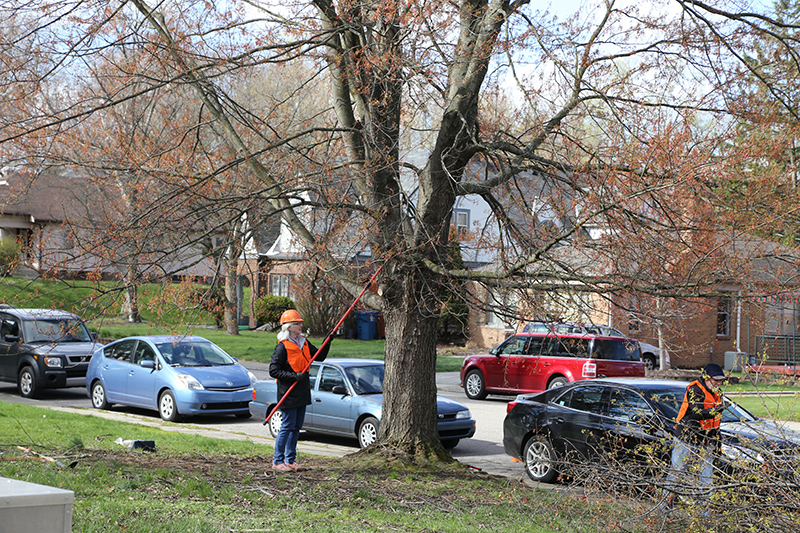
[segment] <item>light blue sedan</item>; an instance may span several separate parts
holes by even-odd
[[[356,437],[360,447],[364,448],[376,440],[381,416],[383,398],[384,362],[379,360],[339,358],[328,358],[321,362],[312,364],[309,373],[312,389],[312,403],[307,408],[302,430],[335,435]],[[472,438],[475,432],[475,422],[466,406],[456,401],[437,395],[438,427],[439,437],[445,449],[455,447],[462,438]],[[251,414],[263,421],[268,413],[278,401],[276,383],[274,379],[256,382],[250,409]],[[269,420],[270,433],[276,438],[282,422],[282,413],[278,409]]]
[[[86,376],[86,387],[93,406],[98,409],[109,409],[114,403],[156,410],[164,421],[178,421],[182,415],[234,415],[245,418],[251,416],[248,406],[257,378],[220,348],[201,336],[151,336],[129,337],[104,346],[93,354]]]

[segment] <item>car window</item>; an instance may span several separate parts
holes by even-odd
[[[374,366],[354,367],[349,367],[345,370],[350,382],[355,390],[356,394],[378,394],[382,393],[382,389],[384,377],[384,365],[372,365]]]
[[[633,422],[642,417],[649,417],[653,415],[653,412],[643,397],[634,391],[620,389],[611,391],[609,399],[608,416],[629,422]]]
[[[309,377],[312,391],[315,387],[316,383],[318,374],[319,374],[320,366],[318,365],[312,365],[309,370]]]
[[[344,386],[345,384],[343,375],[338,369],[328,366],[323,366],[320,376],[319,391],[324,392],[332,392],[335,386]]]
[[[585,412],[597,414],[602,414],[603,410],[602,398],[603,392],[603,388],[594,386],[579,386],[569,390],[555,401],[556,404],[573,409]]]
[[[120,361],[131,362],[132,358],[132,354],[136,341],[134,340],[127,340],[112,345],[104,350],[104,354],[106,358],[115,359]]]
[[[589,344],[590,340],[585,338],[560,338],[558,343],[557,356],[578,357],[584,358],[589,357]]]
[[[141,364],[142,361],[155,361],[155,353],[151,346],[144,341],[140,341],[137,346],[134,354],[133,363],[136,364]]]
[[[209,342],[201,342],[188,340],[183,342],[169,342],[156,344],[158,349],[164,357],[168,364],[182,366],[207,366],[232,365],[237,362],[220,348]]]
[[[555,337],[532,337],[528,343],[527,352],[529,355],[540,356],[551,355],[554,353],[557,342]]]
[[[594,355],[597,359],[631,361],[637,361],[640,359],[639,352],[639,347],[637,342],[629,339],[594,339],[593,346],[593,351]]]
[[[502,345],[498,351],[499,354],[514,355],[526,354],[526,345],[528,341],[528,337],[523,337],[515,336],[510,338]]]
[[[17,321],[11,317],[3,317],[0,326],[0,341],[3,341],[7,335],[19,337],[19,326]]]

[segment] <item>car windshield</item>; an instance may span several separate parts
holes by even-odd
[[[167,364],[174,366],[207,366],[230,365],[237,363],[232,357],[215,345],[209,342],[202,342],[182,341],[180,342],[171,342],[161,343],[156,345],[158,349],[161,353]]]
[[[92,338],[88,330],[80,320],[72,319],[52,319],[41,318],[23,322],[23,328],[25,332],[25,339],[29,342],[91,342]]]
[[[360,395],[365,394],[381,394],[384,378],[384,365],[370,365],[372,366],[348,367],[345,370],[346,374],[356,393]]]
[[[672,420],[677,418],[685,393],[685,389],[666,390],[650,391],[647,393],[649,398],[665,416]],[[756,417],[740,406],[731,402],[729,406],[724,410],[721,422],[751,422],[756,420]]]

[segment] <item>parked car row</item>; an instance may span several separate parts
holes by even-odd
[[[104,346],[100,344],[78,316],[64,311],[44,309],[22,309],[2,304],[0,308],[0,380],[17,383],[21,396],[35,398],[46,388],[86,387],[94,409],[108,409],[117,404],[155,410],[165,421],[177,421],[186,416],[205,415],[234,415],[243,419],[255,415],[263,420],[268,410],[277,403],[275,380],[259,381],[234,358],[205,338],[194,336],[140,336],[124,338]],[[313,387],[313,403],[308,407],[304,431],[354,437],[362,448],[376,440],[381,417],[384,365],[382,361],[358,359],[333,359],[321,364],[315,363],[310,370]],[[454,448],[461,439],[470,438],[475,434],[475,421],[464,404],[442,397],[437,397],[439,435],[445,447]],[[269,430],[276,437],[281,422],[280,410],[270,419]]]

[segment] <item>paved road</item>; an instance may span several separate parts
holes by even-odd
[[[53,390],[46,390],[40,400],[31,400],[20,398],[13,384],[0,383],[0,401],[22,403],[152,426],[168,430],[230,439],[249,440],[266,444],[275,444],[268,430],[260,421],[253,419],[244,420],[233,417],[196,417],[184,424],[163,424],[156,412],[121,406],[114,406],[111,411],[99,411],[92,408],[85,389],[81,388]],[[468,399],[459,386],[458,373],[437,373],[437,385],[440,395],[455,399],[467,405],[476,421],[476,434],[473,438],[463,440],[451,452],[456,460],[491,474],[521,479],[525,477],[520,464],[513,462],[504,452],[502,444],[502,424],[509,397],[490,397],[482,402]],[[358,450],[355,440],[301,433],[301,440],[298,446],[299,452],[329,456],[342,456]],[[260,379],[268,379],[267,364],[247,362],[243,364]],[[119,435],[124,439],[135,439],[136,435]]]

